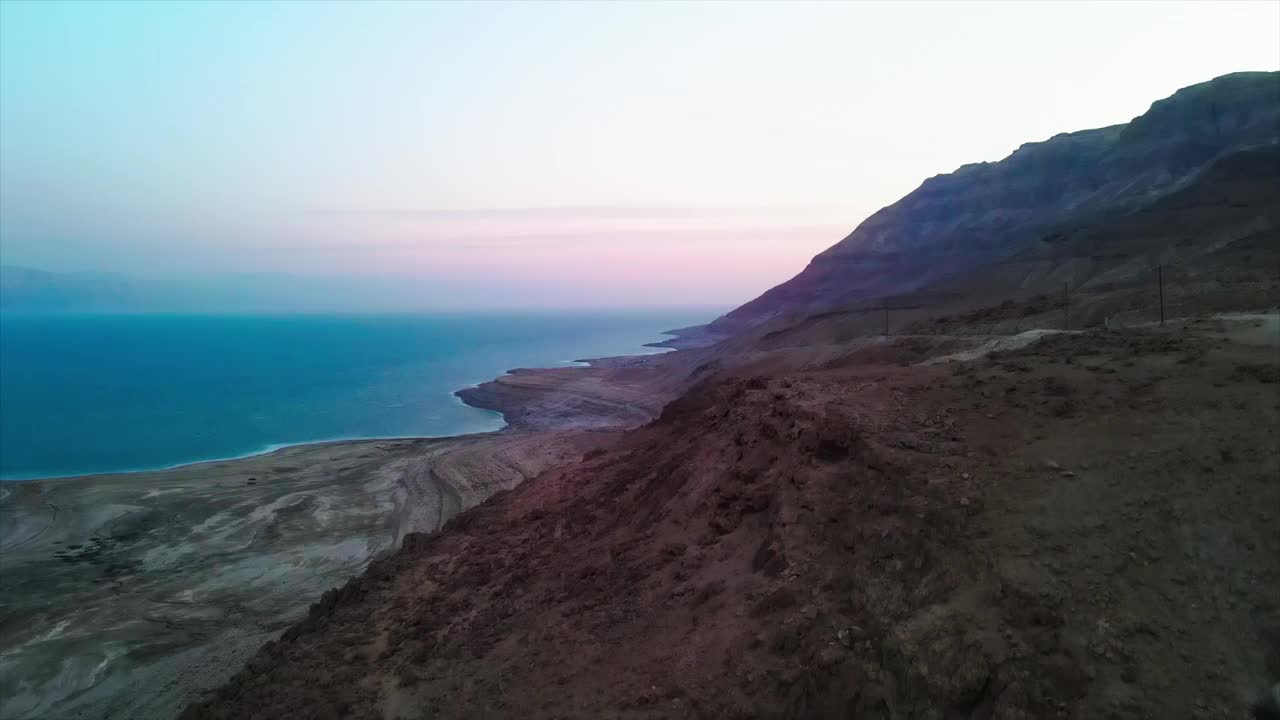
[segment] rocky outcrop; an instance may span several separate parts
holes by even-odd
[[[1235,73],[1180,90],[1128,124],[1058,135],[1045,141],[1025,144],[1001,162],[972,164],[926,180],[917,190],[871,216],[842,241],[815,257],[802,273],[711,323],[711,332],[730,333],[788,314],[807,314],[854,301],[916,290],[951,276],[1024,252],[1043,239],[1056,237],[1062,227],[1122,216],[1181,189],[1218,158],[1244,149],[1280,143],[1280,73]]]
[[[662,354],[628,357],[600,358],[587,361],[588,367],[515,369],[491,381],[457,391],[455,395],[469,405],[502,413],[505,421],[514,430],[585,430],[629,427],[647,422],[684,387],[684,382],[702,354],[694,349],[675,358]]]

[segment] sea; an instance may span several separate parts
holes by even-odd
[[[501,429],[499,414],[466,406],[452,394],[458,389],[486,381],[517,367],[562,367],[584,358],[662,352],[643,345],[662,339],[662,331],[709,321],[719,313],[710,309],[585,312],[478,313],[389,315],[0,314],[0,479],[13,480],[156,469],[209,460],[247,456],[294,444],[347,439],[444,436]]]

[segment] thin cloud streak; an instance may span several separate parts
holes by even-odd
[[[739,303],[794,273],[873,213],[936,175],[968,163],[997,160],[1021,144],[1064,131],[1126,122],[1178,88],[1239,70],[1276,69],[1280,54],[1280,5],[1273,3],[515,3],[22,3],[0,2],[0,262],[52,271],[117,271],[158,275],[269,270],[312,275],[394,275],[464,282],[456,302],[481,302],[488,295],[519,303],[579,297],[584,304],[652,299]],[[1088,37],[1088,53],[1043,52]]]
[[[730,241],[741,247],[776,242],[778,237],[823,235],[834,242],[846,232],[847,226],[839,224],[824,225],[794,225],[762,228],[758,226],[727,228],[701,232],[671,229],[595,231],[534,232],[493,235],[482,234],[442,236],[393,241],[288,244],[236,246],[232,249],[254,252],[305,252],[414,250],[436,248],[461,249],[559,247],[569,247],[587,244],[601,245],[627,240],[663,241],[684,245],[711,245]]]
[[[814,215],[841,212],[843,208],[832,206],[762,206],[740,205],[706,206],[616,205],[585,205],[579,206],[460,208],[350,208],[316,209],[305,214],[309,216],[375,218],[381,217],[429,220],[543,220],[548,219],[609,220],[640,219],[644,220],[775,217],[810,217]]]

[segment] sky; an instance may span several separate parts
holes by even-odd
[[[1234,71],[1280,69],[1280,2],[1135,3],[612,3],[2,2],[0,6],[0,263],[61,272],[109,272],[164,278],[272,273],[353,280],[372,293],[384,282],[406,304],[431,307],[737,305],[791,276],[871,214],[935,175],[969,162],[999,160],[1020,145],[1062,132],[1126,122],[1178,88]]]

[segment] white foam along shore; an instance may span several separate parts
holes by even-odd
[[[0,484],[31,482],[74,481],[118,475],[130,475],[180,470],[216,463],[224,463],[265,457],[284,450],[319,447],[340,444],[385,441],[437,440],[498,431],[506,427],[499,414],[483,408],[474,408],[487,414],[496,415],[497,427],[490,429],[440,435],[400,436],[354,436],[312,440],[294,443],[273,443],[247,453],[223,457],[183,461],[176,464],[81,473],[69,475],[38,475],[28,474],[0,477]]]

